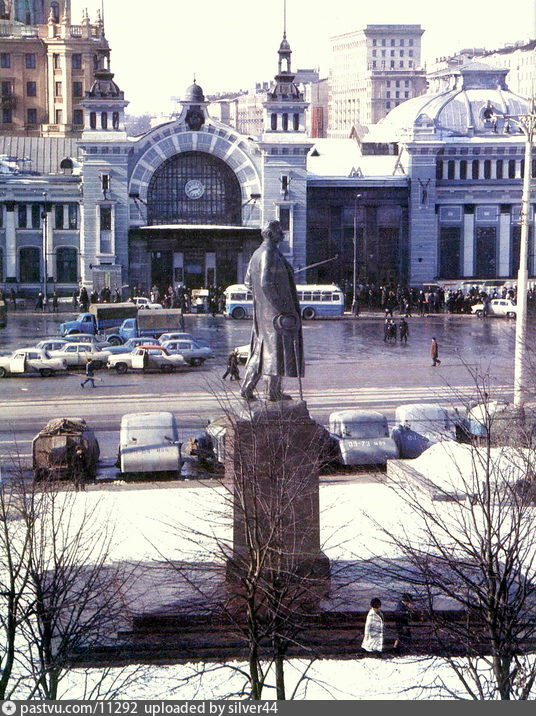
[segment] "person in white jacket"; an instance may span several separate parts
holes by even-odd
[[[368,652],[377,652],[381,653],[383,649],[383,628],[384,624],[383,615],[381,611],[381,600],[374,597],[371,601],[371,607],[367,615],[362,646],[363,649]]]

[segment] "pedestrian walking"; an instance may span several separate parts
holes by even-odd
[[[87,464],[86,453],[82,446],[80,445],[76,447],[72,456],[72,475],[74,486],[76,491],[85,491],[85,486],[87,474]]]
[[[403,317],[400,322],[399,327],[400,342],[408,343],[407,342],[407,341],[409,333],[409,327],[407,321]]]
[[[240,377],[238,365],[238,358],[236,352],[233,350],[229,355],[227,361],[227,368],[225,372],[222,377],[223,381],[230,374],[230,380],[240,380]]]
[[[386,317],[384,323],[384,342],[388,342],[389,340],[390,326],[390,322],[388,317]]]
[[[86,378],[81,383],[81,389],[85,387],[86,383],[90,382],[92,387],[95,388],[94,371],[93,361],[88,358],[86,363],[85,372]]]
[[[35,306],[35,310],[39,310],[44,311],[44,305],[45,305],[43,292],[39,291],[37,297]]]
[[[16,303],[17,297],[17,295],[15,289],[11,288],[10,293],[10,303],[14,311],[17,307]]]
[[[383,650],[383,636],[384,624],[383,615],[381,611],[381,602],[379,598],[373,598],[370,603],[370,609],[366,618],[364,633],[364,637],[361,645],[364,650],[368,652],[377,654],[379,657]]]
[[[430,349],[430,356],[432,359],[432,367],[436,367],[436,366],[441,364],[441,360],[438,359],[439,347],[436,338],[432,337]]]
[[[52,295],[52,309],[53,313],[59,312],[58,311],[58,307],[59,303],[58,296],[56,291],[54,291]]]
[[[410,623],[412,619],[416,619],[419,615],[415,608],[412,596],[408,593],[404,593],[397,605],[395,613],[395,623],[397,636],[393,648],[396,653],[406,653],[411,650],[412,640],[412,636]]]
[[[392,317],[389,321],[389,330],[388,339],[390,343],[395,342],[396,344],[397,338],[397,326],[393,318],[392,320]]]

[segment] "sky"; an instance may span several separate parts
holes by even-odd
[[[258,81],[272,80],[277,68],[277,52],[283,31],[283,0],[273,0],[271,4],[253,3],[249,0],[204,0],[200,3],[181,0],[152,0],[148,3],[140,0],[72,0],[73,25],[81,21],[82,8],[87,7],[92,21],[98,8],[104,3],[105,30],[112,50],[112,67],[117,82],[131,103],[126,112],[136,114],[146,111],[157,113],[170,111],[170,97],[182,95],[195,78],[206,94],[250,88]],[[516,41],[536,38],[536,0],[451,0],[447,3],[421,0],[382,0],[378,4],[355,0],[287,0],[287,37],[293,50],[292,68],[320,68],[321,76],[329,75],[330,53],[330,37],[363,28],[367,24],[420,24],[425,30],[422,41],[423,59],[428,62],[466,47],[482,47],[494,49]]]

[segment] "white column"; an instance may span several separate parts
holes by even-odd
[[[499,266],[498,277],[508,277],[510,274],[510,261],[511,241],[510,237],[511,233],[511,215],[508,213],[499,213]]]
[[[46,226],[47,232],[46,237],[47,271],[48,275],[46,278],[50,276],[56,278],[56,265],[53,242],[53,231],[54,227],[53,220],[53,208],[51,205],[51,211],[47,212],[47,219]]]
[[[17,270],[16,241],[15,220],[15,214],[14,205],[11,211],[7,208],[5,216],[6,238],[6,278],[16,278],[18,281]]]
[[[463,237],[463,276],[470,277],[474,275],[474,214],[464,214]]]

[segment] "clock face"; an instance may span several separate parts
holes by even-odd
[[[184,190],[186,194],[189,199],[198,199],[202,197],[205,191],[205,186],[200,180],[194,179],[188,181],[185,185]]]

